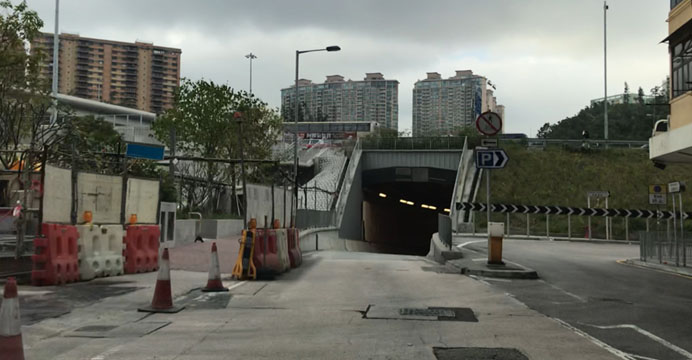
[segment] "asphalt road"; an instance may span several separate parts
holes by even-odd
[[[692,278],[621,264],[615,261],[630,258],[638,258],[639,250],[637,245],[604,244],[521,240],[505,240],[503,254],[506,259],[537,270],[541,280],[482,280],[511,294],[531,308],[551,317],[559,319],[624,353],[622,359],[692,359]],[[466,248],[485,252],[487,248],[485,241],[465,246]]]

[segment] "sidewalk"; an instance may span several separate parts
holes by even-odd
[[[294,269],[271,282],[224,282],[231,289],[230,293],[199,295],[193,290],[206,282],[207,272],[173,271],[171,275],[175,302],[188,304],[188,308],[177,314],[143,314],[136,311],[137,306],[150,301],[155,273],[114,278],[142,288],[127,294],[109,297],[92,305],[75,309],[71,313],[22,327],[27,360],[54,359],[58,360],[87,359],[176,359],[180,360],[245,359],[436,359],[432,349],[466,347],[476,351],[514,349],[529,359],[602,359],[618,359],[601,346],[557,321],[542,315],[496,289],[467,277],[437,271],[440,266],[421,257],[323,251],[306,255],[302,268]],[[459,319],[438,319],[453,308]]]

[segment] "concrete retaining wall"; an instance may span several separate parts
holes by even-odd
[[[242,229],[244,228],[242,219],[217,220],[209,219],[203,219],[201,223],[201,228],[200,235],[204,238],[216,239],[233,237],[241,235]]]
[[[333,225],[334,212],[330,211],[310,210],[302,209],[298,209],[296,227],[300,229],[323,228],[329,227]]]
[[[339,238],[339,228],[322,228],[320,229],[313,229],[300,232],[300,245],[301,251],[305,252],[326,250],[354,252],[376,252],[376,249],[369,243],[363,241],[343,239]]]
[[[178,246],[193,243],[195,238],[198,234],[196,229],[198,220],[191,219],[189,220],[176,220],[175,227],[175,246]]]

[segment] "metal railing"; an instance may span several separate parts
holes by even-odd
[[[452,227],[454,231],[457,231],[458,215],[455,204],[460,201],[458,193],[460,191],[462,192],[461,196],[463,196],[464,186],[467,176],[466,177],[467,165],[467,138],[465,138],[464,143],[462,149],[463,150],[462,155],[460,159],[454,186],[453,192],[449,209],[450,209],[450,218],[454,220]]]
[[[508,142],[512,141],[521,143],[524,142],[530,147],[546,147],[552,145],[579,147],[600,148],[610,147],[625,148],[635,148],[639,149],[648,144],[648,141],[630,140],[594,140],[586,139],[588,140],[576,139],[552,139],[530,138],[529,139],[515,140],[506,139],[501,141]]]
[[[680,239],[681,238],[674,239],[668,232],[662,231],[653,231],[649,232],[640,232],[640,260],[662,264],[686,267],[692,264],[692,239],[688,238]]]
[[[465,144],[466,137],[413,137],[379,138],[366,138],[360,139],[363,150],[433,150],[456,149],[462,149]]]

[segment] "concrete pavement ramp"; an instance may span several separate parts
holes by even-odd
[[[203,243],[193,243],[169,249],[171,259],[170,264],[172,270],[182,270],[198,272],[208,272],[210,259],[209,255],[211,251],[212,242],[205,242]],[[216,239],[218,251],[220,270],[222,274],[231,274],[237,257],[239,248],[238,238]]]

